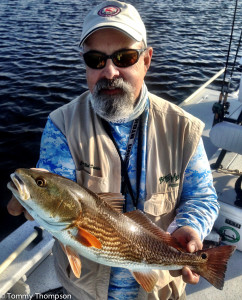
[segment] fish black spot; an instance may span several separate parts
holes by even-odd
[[[201,256],[202,259],[207,259],[207,254],[206,253],[202,253]]]

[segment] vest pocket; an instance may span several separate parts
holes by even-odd
[[[96,193],[104,192],[108,192],[108,179],[107,177],[103,177],[93,176],[83,170],[76,170],[77,183],[87,188]]]
[[[178,192],[178,188],[174,188],[172,191],[168,191],[163,193],[160,193],[152,194],[150,198],[144,202],[144,210],[145,212],[154,216],[158,216],[166,214],[174,210],[176,204]]]
[[[168,227],[173,220],[175,216],[175,210],[177,202],[178,192],[178,187],[174,188],[170,191],[164,192],[165,193],[160,193],[152,194],[150,198],[144,203],[144,211],[151,220],[158,226],[164,230],[167,230]]]

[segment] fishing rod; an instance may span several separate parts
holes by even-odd
[[[222,97],[223,96],[224,88],[224,86],[226,79],[227,72],[229,59],[231,48],[233,36],[235,20],[237,11],[238,0],[236,0],[235,6],[233,19],[231,31],[230,38],[229,47],[228,47],[226,63],[224,75],[221,89],[221,92],[220,97],[222,93]],[[221,98],[221,100],[219,99],[220,103],[222,100]]]
[[[230,37],[229,48],[228,46],[227,57],[226,62],[224,75],[222,84],[221,91],[219,98],[219,101],[214,104],[212,110],[214,114],[213,126],[219,122],[221,122],[223,119],[225,114],[228,114],[228,111],[230,104],[231,103],[227,102],[228,92],[228,88],[227,86],[227,91],[224,95],[224,84],[225,86],[227,72],[229,59],[231,48],[233,36],[234,28],[235,21],[237,12],[238,0],[236,0],[235,3],[235,7],[234,12],[232,25]]]
[[[230,76],[229,81],[229,83],[227,87],[227,93],[228,91],[228,90],[230,86],[231,80],[232,82],[232,77],[233,73],[236,63],[238,54],[240,47],[242,36],[242,29],[240,35],[240,36],[237,49],[236,52],[233,65]]]
[[[242,29],[241,32],[239,40],[238,45],[235,56],[232,68],[228,82],[226,90],[226,95],[228,95],[229,90],[231,83],[234,70],[236,63],[239,50],[240,49],[240,45],[242,37]]]

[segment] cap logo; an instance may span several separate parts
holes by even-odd
[[[119,7],[115,6],[107,6],[103,8],[98,11],[98,15],[104,17],[111,17],[116,15],[120,13],[121,9]]]

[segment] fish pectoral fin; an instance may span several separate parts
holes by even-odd
[[[146,292],[150,293],[153,289],[155,285],[158,280],[158,275],[155,271],[151,270],[147,271],[142,271],[144,272],[138,271],[131,271],[131,273],[135,279],[143,288]]]
[[[98,249],[101,249],[102,247],[102,245],[100,241],[92,234],[87,231],[81,227],[78,226],[77,229],[78,229],[78,233],[75,237],[83,246],[90,247],[94,247]]]
[[[70,246],[64,245],[61,242],[60,244],[63,250],[67,256],[69,262],[72,270],[74,274],[77,278],[80,278],[81,272],[81,261],[79,256],[74,249],[73,250]]]
[[[103,200],[106,202],[116,210],[120,212],[123,212],[123,208],[125,201],[124,196],[120,193],[112,193],[108,192],[110,193],[98,193],[98,196]]]

